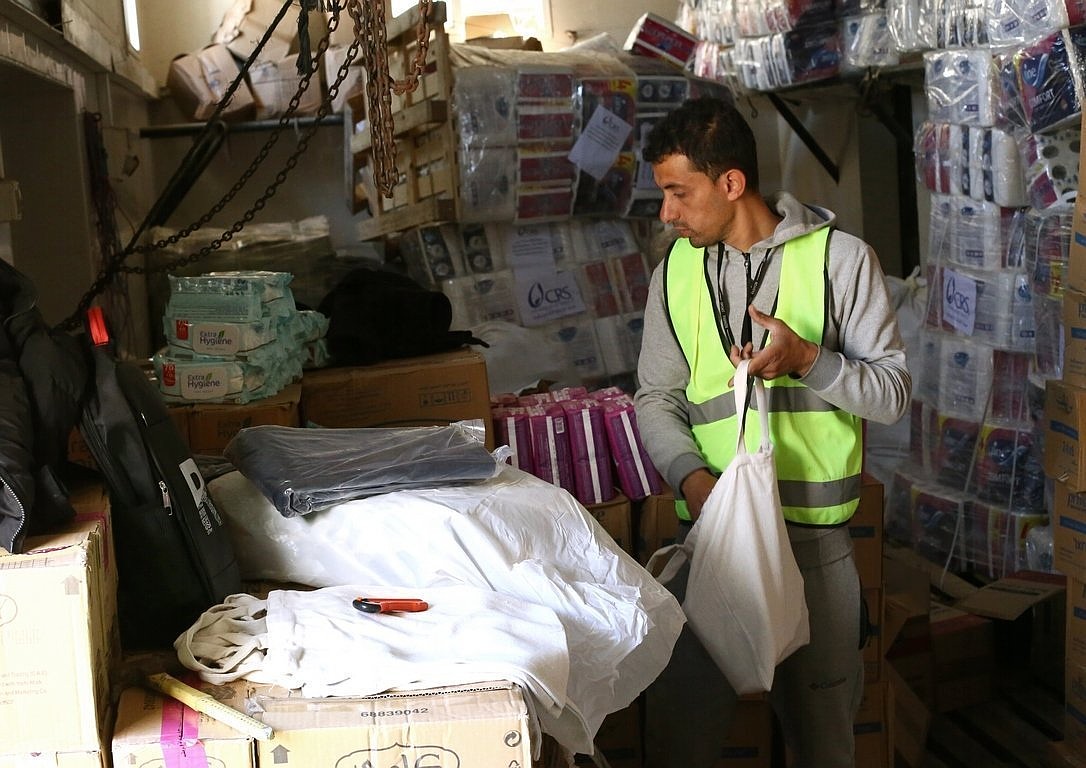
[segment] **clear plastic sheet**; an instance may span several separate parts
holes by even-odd
[[[399,490],[478,482],[493,478],[500,469],[498,460],[482,444],[486,426],[477,420],[444,426],[392,428],[296,428],[265,425],[243,429],[227,444],[223,454],[250,480],[284,517],[309,514],[343,502]]]

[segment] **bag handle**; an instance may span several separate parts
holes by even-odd
[[[744,359],[740,363],[734,376],[734,392],[736,412],[739,416],[739,425],[737,436],[736,455],[747,453],[744,439],[747,413],[749,409],[748,388],[753,380],[754,393],[757,400],[757,408],[761,423],[761,450],[766,451],[772,447],[769,430],[768,399],[763,379],[748,375],[749,359]]]

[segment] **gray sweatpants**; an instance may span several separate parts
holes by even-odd
[[[847,527],[825,529],[788,526],[791,544],[804,579],[805,596],[810,617],[811,642],[778,665],[769,699],[782,725],[785,739],[795,758],[794,768],[855,768],[853,725],[863,692],[863,664],[859,648],[861,632],[861,590]],[[645,768],[711,768],[721,752],[738,697],[687,625],[683,630],[667,667],[646,692]],[[668,586],[680,602],[684,600],[688,566]]]

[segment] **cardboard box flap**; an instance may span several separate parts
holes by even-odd
[[[897,565],[906,567],[914,571],[920,571],[927,574],[930,586],[956,600],[967,597],[976,591],[977,587],[952,573],[942,566],[931,561],[914,551],[905,547],[887,545],[884,549],[884,568],[892,568],[890,561]],[[892,573],[885,572],[887,594],[900,591],[892,581]],[[895,568],[893,573],[902,574],[901,568]]]
[[[1063,594],[1066,589],[1066,578],[1061,574],[1055,574],[1035,572],[1017,572],[977,590],[971,595],[957,602],[954,606],[961,610],[995,619],[1014,620],[1031,608],[1059,594]]]

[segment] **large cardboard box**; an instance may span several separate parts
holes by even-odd
[[[853,544],[854,557],[863,589],[880,588],[882,583],[884,489],[882,483],[866,473],[862,478],[860,502],[856,512],[848,523],[848,528]]]
[[[856,765],[868,768],[894,768],[893,732],[894,721],[893,708],[894,701],[886,682],[865,685],[860,707],[853,726],[855,741]]]
[[[188,443],[191,453],[199,455],[221,455],[226,445],[241,429],[262,425],[271,425],[293,427],[301,426],[300,410],[301,394],[301,385],[296,383],[288,386],[276,395],[242,405],[226,404],[198,404],[181,407],[187,419],[186,430]]]
[[[187,117],[202,122],[210,117],[232,83],[238,76],[240,71],[230,51],[224,45],[212,44],[198,51],[176,57],[170,64],[167,77],[167,86],[171,94]],[[242,79],[220,117],[225,120],[244,120],[252,115],[254,103],[248,84]]]
[[[250,695],[258,710],[253,716],[274,728],[273,739],[256,742],[258,766],[280,765],[289,757],[290,766],[530,766],[532,758],[528,709],[520,689],[506,680],[489,683],[356,698],[305,699],[255,691]]]
[[[767,699],[763,697],[742,698],[737,702],[727,738],[719,759],[714,763],[714,768],[768,768],[772,765],[773,749],[773,712]]]
[[[1065,483],[1057,482],[1055,486],[1053,510],[1051,520],[1053,535],[1054,565],[1055,569],[1079,581],[1086,581],[1086,494],[1079,494],[1069,490]]]
[[[1062,379],[1065,383],[1079,387],[1086,387],[1086,293],[1078,290],[1065,290],[1062,303],[1063,337],[1063,370]]]
[[[1046,475],[1065,482],[1070,490],[1076,492],[1086,491],[1086,460],[1083,456],[1082,436],[1086,428],[1086,390],[1061,381],[1047,380],[1046,384],[1045,403],[1044,470]]]
[[[109,671],[111,661],[117,657],[115,600],[116,574],[104,520],[85,512],[61,532],[27,539],[24,554],[0,556],[0,753],[13,754],[34,752],[51,753],[81,753],[75,760],[87,761],[102,748],[102,736],[109,721],[110,703]]]
[[[144,688],[128,688],[121,693],[112,741],[112,759],[115,767],[187,765],[195,764],[225,768],[251,768],[255,766],[254,739],[229,725],[195,711],[174,699]],[[244,688],[237,686],[215,686],[196,679],[186,679],[187,683],[214,696],[219,702],[245,713]]]
[[[1067,587],[1066,603],[1065,652],[1064,657],[1066,666],[1075,665],[1086,668],[1086,584],[1076,579],[1069,579]]]
[[[624,551],[633,556],[632,523],[632,506],[630,500],[620,492],[612,499],[603,503],[585,505],[585,508]]]
[[[105,750],[95,750],[93,751],[61,752],[50,752],[16,755],[0,755],[0,768],[115,768],[111,763]]]
[[[255,105],[255,119],[262,120],[277,118],[286,112],[292,99],[298,91],[301,78],[297,70],[297,55],[290,55],[282,58],[258,62],[249,70],[248,77]],[[319,109],[323,98],[322,87],[322,78],[323,70],[318,70],[311,75],[307,88],[301,95],[294,114],[298,116],[315,115]]]
[[[489,390],[485,360],[476,350],[466,349],[427,356],[386,361],[375,365],[324,369],[308,372],[303,376],[301,407],[303,422],[323,427],[398,427],[448,424],[460,420],[480,419],[487,425],[487,445],[492,448],[494,439],[490,415]]]
[[[676,542],[679,526],[679,522],[675,512],[675,499],[671,490],[667,489],[663,494],[646,496],[640,504],[640,513],[638,525],[637,559],[645,566],[653,553],[662,547]]]
[[[1076,200],[1069,251],[1069,257],[1067,283],[1071,289],[1081,292],[1086,292],[1086,197],[1078,196]],[[1082,153],[1079,160],[1079,179],[1086,178],[1086,153]],[[1086,127],[1086,111],[1084,111],[1082,124]]]

